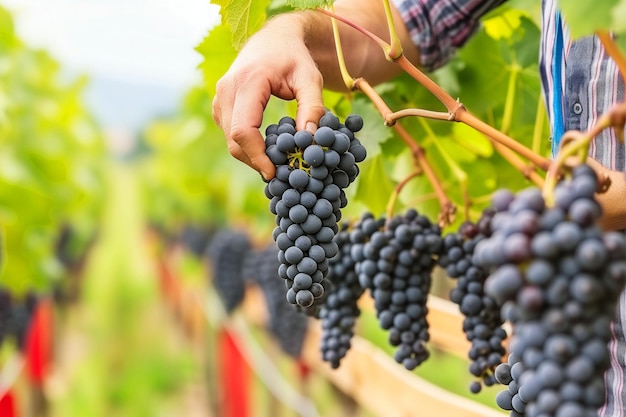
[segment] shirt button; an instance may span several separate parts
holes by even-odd
[[[578,102],[576,102],[573,106],[573,111],[576,115],[580,115],[581,114],[583,109],[581,104]]]

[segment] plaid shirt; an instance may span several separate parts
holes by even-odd
[[[539,55],[539,67],[545,102],[554,136],[556,120],[562,120],[563,132],[571,129],[586,131],[615,103],[624,100],[624,82],[615,63],[607,55],[598,39],[594,37],[587,37],[572,42],[568,27],[557,19],[556,0],[542,0],[542,40]],[[479,27],[479,20],[485,13],[501,4],[506,0],[393,0],[403,17],[412,39],[420,51],[421,65],[427,70],[432,70],[445,64],[459,47],[463,45]],[[612,340],[609,345],[611,356],[611,367],[605,375],[607,389],[605,404],[598,412],[598,417],[624,417],[626,413],[626,316],[626,291],[620,298],[617,315],[612,325]],[[626,147],[616,139],[613,129],[606,129],[594,139],[589,150],[589,155],[608,168],[626,172]],[[555,49],[557,35],[562,37],[562,53]],[[553,154],[558,148],[558,140],[553,140]],[[554,83],[560,79],[560,88]],[[557,76],[559,65],[561,70]]]
[[[461,47],[479,27],[480,23],[479,19],[488,11],[505,2],[504,0],[393,0],[396,6],[402,15],[414,43],[419,47],[420,55],[420,64],[427,70],[432,70],[445,64],[452,56],[457,48]]]

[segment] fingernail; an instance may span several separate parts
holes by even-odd
[[[269,182],[269,174],[267,172],[261,171],[260,174],[261,175],[264,182]]]
[[[305,129],[310,132],[313,133],[314,133],[317,128],[317,127],[316,123],[310,121],[306,123]]]

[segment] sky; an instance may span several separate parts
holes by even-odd
[[[202,79],[197,67],[202,57],[193,49],[219,20],[219,8],[206,0],[0,0],[0,4],[12,11],[19,36],[30,45],[47,49],[69,72],[88,73],[93,80],[88,99],[105,125],[119,128],[125,126],[135,130],[150,116],[172,110],[172,100],[193,85],[197,85]],[[129,114],[129,108],[140,107],[136,109]]]

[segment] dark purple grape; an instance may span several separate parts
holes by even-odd
[[[355,133],[361,130],[363,126],[363,120],[361,116],[355,114],[351,114],[346,117],[345,122],[345,126],[351,131]]]
[[[497,214],[492,223],[492,235],[476,246],[475,260],[490,272],[485,287],[486,292],[502,303],[502,315],[510,319],[513,330],[508,364],[496,368],[495,379],[509,388],[496,396],[498,405],[516,415],[560,417],[595,416],[604,399],[604,375],[611,363],[607,345],[611,339],[611,326],[618,300],[626,281],[626,240],[623,233],[604,232],[597,223],[602,210],[595,198],[597,179],[592,168],[581,166],[575,169],[572,177],[558,183],[554,193],[556,202],[554,207],[545,206],[539,189],[528,189],[515,194],[507,192],[498,193]],[[518,236],[522,232],[530,246],[530,255],[519,253],[525,250],[525,241]],[[500,246],[504,255],[494,255]]]
[[[352,131],[344,126],[334,114],[327,112],[318,123],[319,127],[313,135],[308,131],[297,131],[293,117],[285,116],[275,125],[269,125],[266,129],[266,153],[276,166],[276,178],[271,179],[264,189],[265,194],[270,201],[270,211],[276,215],[276,228],[273,236],[280,250],[278,257],[281,263],[281,278],[291,280],[295,277],[294,271],[310,275],[312,283],[306,288],[302,285],[309,280],[300,281],[295,291],[293,282],[286,282],[288,299],[309,315],[317,315],[323,302],[323,290],[329,285],[325,280],[329,267],[329,259],[337,255],[338,247],[333,238],[339,229],[337,223],[342,218],[341,209],[347,205],[346,195],[342,190],[355,180],[359,172],[354,155],[347,151],[357,142]],[[314,291],[311,284],[319,284]]]

